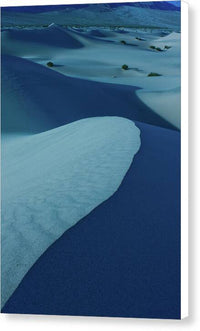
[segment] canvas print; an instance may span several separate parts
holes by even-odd
[[[180,229],[180,134],[181,130],[180,83],[181,4],[177,1],[135,2],[65,5],[1,7],[1,70],[2,100],[1,104],[2,140],[1,284],[1,312],[6,313],[98,316],[177,319],[181,317]]]

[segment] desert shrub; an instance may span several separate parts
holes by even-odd
[[[128,65],[124,64],[123,66],[122,64],[122,69],[124,70],[128,70]]]
[[[165,48],[167,50],[171,48],[171,46],[165,45],[164,49]]]
[[[54,66],[53,62],[49,61],[49,63],[48,61],[46,65],[49,67],[53,67]]]
[[[122,40],[121,39],[120,43],[126,45],[126,41]]]
[[[152,72],[148,74],[148,77],[156,77],[161,76],[163,75],[156,73]]]
[[[156,47],[152,45],[152,46],[149,47],[154,50],[156,49]]]

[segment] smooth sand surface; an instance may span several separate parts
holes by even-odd
[[[14,313],[85,315],[127,317],[156,318],[180,318],[180,182],[180,136],[179,132],[136,122],[141,132],[141,147],[135,158],[121,186],[114,195],[68,231],[46,251],[27,274],[18,288],[4,307],[3,312]]]
[[[23,137],[17,140],[4,140],[2,146],[2,189],[3,193],[2,204],[2,262],[3,266],[2,273],[2,306],[4,304],[19,284],[27,272],[46,249],[68,229],[117,191],[132,161],[140,146],[140,132],[132,121],[117,117],[97,117],[78,121],[40,134]]]

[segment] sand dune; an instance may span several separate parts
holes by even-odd
[[[138,288],[142,287],[139,272],[136,284],[132,279],[127,258],[136,259],[135,269],[138,265],[145,280],[145,267],[140,265],[139,257],[147,256],[146,263],[148,272],[156,285],[157,249],[150,241],[155,239],[164,243],[161,258],[158,251],[158,260],[165,261],[165,236],[158,230],[161,223],[166,229],[169,222],[175,231],[171,238],[170,250],[179,243],[177,235],[179,192],[179,144],[180,134],[177,130],[180,126],[180,34],[171,31],[179,31],[179,13],[136,7],[132,10],[125,5],[123,10],[114,9],[111,22],[108,8],[103,11],[104,21],[114,27],[105,28],[88,26],[88,22],[94,15],[94,7],[76,11],[76,18],[87,26],[75,27],[73,12],[66,10],[62,12],[3,14],[2,47],[2,185],[3,192],[2,207],[2,259],[4,267],[2,271],[2,305],[6,302],[28,271],[41,256],[64,232],[84,217],[89,221],[94,217],[99,233],[103,230],[106,246],[99,240],[94,250],[94,257],[105,268],[99,272],[94,262],[93,275],[97,282],[91,285],[91,278],[79,272],[86,285],[80,293],[80,312],[84,313],[84,289],[90,308],[94,307],[94,314],[104,314],[103,306],[98,310],[102,288],[107,301],[105,306],[112,316],[122,312],[121,298],[128,313]],[[154,313],[148,310],[150,298],[160,303],[156,296],[165,293],[164,300],[166,307],[172,314],[173,289],[165,276],[169,265],[176,265],[177,257],[170,253],[173,258],[160,266],[163,271],[162,284],[147,294],[148,303],[138,301],[147,308],[150,318]],[[138,232],[142,241],[137,241],[138,248],[146,239],[149,244],[151,254],[155,257],[153,271],[149,266],[148,251],[136,258],[132,249],[133,238],[137,239]],[[65,282],[72,313],[78,313],[77,306],[73,306],[74,288],[79,289],[75,281],[67,273],[69,282]],[[117,24],[125,20],[151,24],[153,28],[114,28],[117,19]],[[112,286],[108,288],[103,279],[113,279],[117,283],[122,280],[125,295],[113,296]],[[89,260],[93,254],[91,242],[96,240],[91,225],[85,227],[89,240]],[[149,240],[148,234],[142,236],[139,223],[142,222],[142,232],[148,231],[150,217],[155,231]],[[110,241],[114,234],[118,238],[122,233],[125,258],[121,252],[118,240]],[[122,267],[120,273],[114,273],[118,267],[112,257],[116,252]],[[86,247],[78,231],[75,247]],[[92,304],[90,293],[97,288],[98,292]],[[135,157],[140,147],[140,131],[137,126],[141,129],[141,153]],[[72,262],[71,276],[77,272]],[[98,21],[102,15],[96,14],[94,24]],[[115,198],[102,204],[116,192]],[[60,314],[66,306],[61,301]],[[49,61],[53,62],[53,68],[46,67]],[[128,70],[121,69],[123,64],[128,64]],[[109,247],[109,257],[108,261],[105,247]],[[53,22],[59,22],[65,26],[56,26]],[[151,72],[160,74],[149,78]],[[128,182],[123,179],[129,173]],[[136,222],[136,233],[134,224],[129,216]],[[139,163],[133,167],[138,156]],[[61,293],[63,281],[61,270]],[[152,49],[152,45],[163,49]],[[114,241],[115,252],[111,250]],[[110,265],[111,272],[105,272]],[[71,20],[71,28],[66,26]],[[125,207],[121,209],[120,200]],[[170,299],[165,300],[169,292]],[[126,236],[131,244],[126,243]],[[160,25],[155,29],[155,23]],[[100,204],[98,209],[90,214]],[[178,312],[175,306],[176,317]]]
[[[26,273],[45,250],[69,228],[107,199],[118,189],[132,161],[140,146],[139,131],[133,122],[122,118],[114,117],[97,118],[85,119],[41,134],[5,141],[2,148],[2,189],[4,193],[2,201],[2,263],[4,267],[2,271],[2,306],[18,285]]]
[[[67,232],[47,250],[28,273],[5,307],[3,312],[18,313],[83,315],[162,318],[180,318],[180,245],[179,229],[180,216],[179,212],[180,194],[180,160],[179,156],[180,144],[180,132],[168,130],[140,123],[135,124],[140,128],[142,141],[140,149],[122,183],[117,192],[107,201],[97,208]]]
[[[177,41],[178,39],[179,41],[181,36],[180,33],[174,32],[172,32],[166,36],[163,37],[156,40],[157,43],[163,43],[163,45],[168,44],[170,45],[168,46],[178,46]]]
[[[68,29],[52,24],[49,27],[36,29],[9,29],[2,33],[2,50],[3,54],[18,56],[28,59],[34,62],[45,66],[48,61],[54,62],[54,66],[51,70],[57,71],[63,75],[98,82],[136,86],[142,90],[136,95],[156,113],[165,119],[169,120],[171,124],[177,128],[180,128],[178,117],[180,117],[180,102],[174,102],[174,91],[176,91],[177,101],[180,97],[180,34],[173,32],[160,38],[161,30],[157,30],[151,33],[151,29],[126,29],[124,34],[119,33],[118,30],[84,28],[81,32],[76,29]],[[166,117],[165,112],[159,110],[158,104],[161,99],[163,103],[167,105],[166,111],[173,109],[170,116]],[[127,64],[130,68],[126,71],[122,69],[122,64]],[[152,72],[161,75],[157,77],[147,77]],[[160,48],[163,51],[152,50],[152,46]],[[126,44],[121,43],[122,39]],[[157,101],[153,100],[158,96]]]
[[[163,91],[150,91],[140,90],[136,92],[143,102],[154,110],[154,112],[161,116],[163,118],[170,123],[173,123],[174,126],[179,129],[181,128],[181,122],[180,111],[181,107],[180,88],[174,88],[176,89],[171,89]]]
[[[2,52],[8,54],[15,55],[28,56],[31,54],[51,54],[56,52],[57,48],[66,49],[75,49],[80,48],[84,46],[72,32],[54,24],[51,24],[48,28],[28,29],[7,29],[2,32]]]
[[[164,127],[175,128],[164,120],[141,102],[135,94],[136,88],[129,86],[125,86],[114,84],[101,83],[85,80],[75,78],[67,77],[51,69],[21,58],[6,55],[2,57],[2,90],[3,94],[2,101],[2,129],[4,133],[14,132],[33,133],[42,132],[86,117],[101,116],[122,116],[134,120],[145,122]],[[77,99],[77,92],[79,97]]]

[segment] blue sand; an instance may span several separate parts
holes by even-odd
[[[180,318],[180,156],[180,133],[176,131],[165,129],[142,123],[135,122],[141,131],[141,148],[118,191],[108,200],[103,203],[68,231],[49,248],[38,260],[28,273],[2,310],[5,313],[14,313],[82,315],[178,319]]]
[[[14,40],[20,40],[24,42],[37,42],[43,45],[52,45],[55,47],[59,47],[68,48],[67,44],[68,45],[70,45],[70,49],[74,49],[83,47],[83,44],[74,38],[67,34],[67,30],[63,30],[59,27],[59,37],[55,32],[55,27],[53,26],[54,27],[49,26],[48,29],[45,29],[23,30],[23,34],[20,29],[15,28],[17,29],[8,30],[10,37]]]
[[[46,67],[18,57],[7,55],[2,55],[2,77],[4,78],[2,88],[6,89],[5,85],[10,73],[17,73],[18,86],[26,86],[26,94],[40,105],[41,110],[44,114],[48,114],[49,120],[52,120],[48,126],[46,122],[42,127],[41,113],[35,112],[33,115],[31,111],[27,106],[26,112],[20,122],[17,120],[19,115],[10,110],[9,100],[2,98],[2,107],[4,111],[2,115],[2,126],[4,132],[17,131],[25,131],[29,130],[29,122],[31,127],[31,133],[37,133],[39,128],[39,133],[78,120],[85,118],[99,116],[116,116],[125,117],[134,121],[139,121],[176,130],[174,126],[148,108],[137,96],[135,92],[138,88],[133,86],[113,84],[92,81],[69,77],[63,75]],[[34,132],[33,127],[33,120],[41,124]],[[48,93],[52,89],[52,85],[55,93]],[[17,91],[21,96],[21,90]]]

